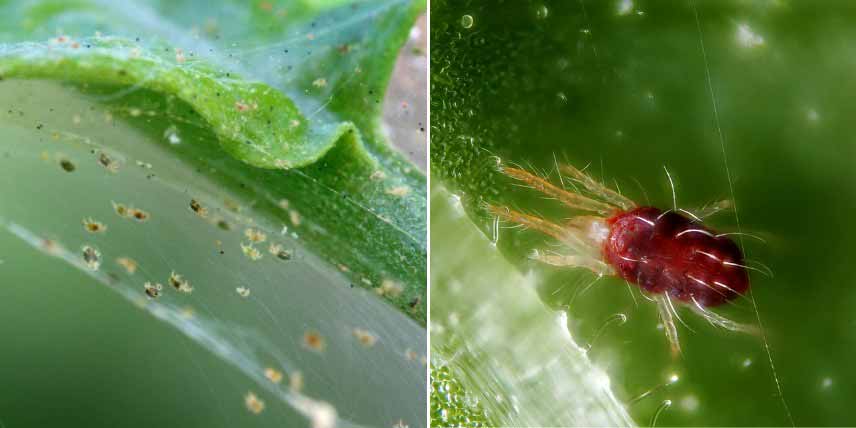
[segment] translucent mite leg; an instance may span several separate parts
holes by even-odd
[[[666,337],[670,344],[672,355],[675,356],[681,352],[677,329],[672,312],[673,308],[667,295],[659,294],[653,296],[653,298],[657,304],[659,316],[664,327]]]
[[[558,240],[579,257],[579,265],[568,259],[564,265],[560,260],[543,261],[558,266],[569,266],[573,265],[588,268],[598,273],[603,270],[598,264],[604,265],[599,258],[600,244],[588,236],[588,232],[578,227],[579,225],[564,226],[556,224],[539,217],[519,212],[506,207],[499,207],[488,204],[484,208],[499,219],[519,224],[541,232]],[[591,259],[586,261],[583,259]]]
[[[610,215],[622,207],[595,200],[577,193],[569,192],[554,185],[542,178],[520,169],[508,167],[502,167],[501,171],[508,176],[524,182],[536,190],[556,198],[568,207],[581,210],[595,212],[605,215]]]
[[[567,233],[562,227],[558,225],[538,217],[516,211],[506,207],[500,207],[487,204],[485,207],[487,211],[501,219],[526,226],[544,233],[561,241],[565,241]]]
[[[759,329],[753,325],[738,323],[713,312],[706,309],[696,300],[692,297],[693,304],[691,307],[692,310],[711,324],[716,327],[720,327],[732,331],[741,332],[756,335],[760,333]]]
[[[701,219],[705,219],[706,218],[733,207],[733,202],[730,200],[723,200],[706,205],[695,211],[695,215]]]
[[[561,169],[562,171],[578,181],[590,192],[618,207],[625,211],[632,209],[636,204],[631,200],[618,193],[593,179],[582,171],[570,165],[563,165]]]
[[[588,269],[600,276],[613,273],[611,269],[606,263],[592,257],[573,255],[543,254],[536,250],[530,256],[531,259],[553,266],[562,267],[580,267]]]

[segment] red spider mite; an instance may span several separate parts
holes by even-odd
[[[638,206],[635,202],[612,190],[572,166],[566,165],[559,171],[581,185],[586,193],[568,191],[522,169],[504,166],[499,167],[503,174],[525,183],[530,187],[559,201],[569,208],[597,214],[576,216],[561,224],[503,207],[487,205],[487,210],[500,219],[525,226],[557,239],[567,250],[566,254],[534,252],[530,258],[549,265],[564,267],[585,267],[599,276],[610,275],[617,276],[637,286],[656,304],[668,340],[674,353],[681,351],[674,318],[678,318],[675,301],[688,307],[713,325],[734,331],[754,332],[756,327],[735,322],[708,310],[745,294],[750,286],[748,272],[740,249],[728,234],[718,234],[702,224],[702,219],[729,207],[730,201],[724,201],[701,210],[698,214],[678,209],[663,210],[649,206]]]

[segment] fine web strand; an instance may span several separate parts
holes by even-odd
[[[742,233],[732,177],[730,171],[727,154],[725,138],[721,126],[716,99],[712,86],[711,74],[704,43],[704,39],[697,8],[695,2],[690,2],[692,7],[699,38],[699,43],[702,56],[704,62],[707,85],[711,99],[715,122],[719,139],[723,162],[728,182],[738,233]],[[749,296],[752,303],[761,336],[771,369],[779,397],[790,425],[795,426],[791,412],[784,396],[782,388],[773,359],[771,350],[754,295],[753,291],[750,286]],[[742,235],[738,235],[741,251],[746,254]]]

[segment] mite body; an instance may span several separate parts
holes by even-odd
[[[569,208],[595,214],[575,216],[561,224],[503,207],[487,205],[486,209],[498,218],[537,230],[558,240],[566,250],[561,253],[534,251],[530,258],[554,266],[587,268],[599,276],[614,275],[636,285],[655,302],[667,337],[674,352],[680,350],[674,318],[678,318],[675,303],[683,304],[716,326],[735,331],[753,332],[755,327],[737,323],[708,310],[745,294],[750,286],[748,272],[740,249],[728,234],[718,234],[702,224],[702,219],[730,206],[726,200],[696,214],[675,208],[665,211],[654,207],[639,206],[631,200],[608,188],[574,167],[565,165],[560,171],[582,186],[583,191],[568,191],[524,170],[510,167],[500,167],[503,173],[561,202]]]
[[[683,215],[672,211],[665,212],[653,207],[639,207],[606,219],[610,232],[603,245],[603,258],[619,276],[651,294],[667,294],[681,302],[700,305],[704,307],[718,306],[745,293],[749,287],[749,277],[744,266],[742,252],[730,237],[716,234],[698,223]]]

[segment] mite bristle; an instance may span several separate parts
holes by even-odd
[[[756,336],[760,334],[760,330],[757,326],[753,325],[739,323],[731,320],[707,309],[699,302],[694,298],[690,297],[693,303],[691,309],[706,320],[707,322],[716,327],[719,327],[731,331],[746,333]]]

